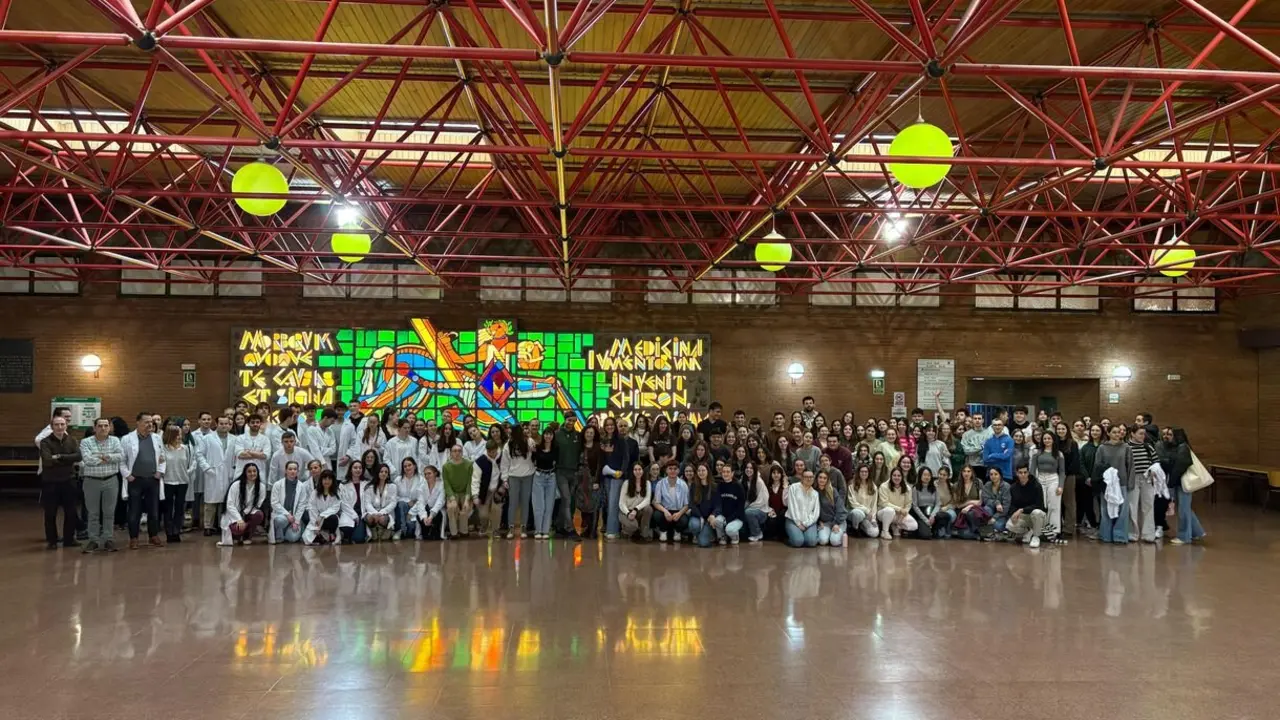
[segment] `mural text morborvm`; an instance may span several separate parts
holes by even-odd
[[[583,333],[522,330],[509,318],[492,318],[481,321],[476,329],[444,330],[425,318],[412,319],[410,329],[302,329],[246,328],[234,330],[232,398],[275,405],[316,403],[322,406],[355,398],[367,407],[459,421],[462,414],[473,414],[483,427],[499,422],[559,420],[567,409],[581,418],[600,412],[625,416],[640,412],[652,416],[685,410],[700,415],[710,401],[709,335]]]

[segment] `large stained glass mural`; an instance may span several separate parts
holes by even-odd
[[[438,418],[460,424],[462,415],[474,415],[481,426],[538,419],[545,423],[560,419],[568,409],[581,419],[600,413],[629,416],[639,412],[652,416],[687,411],[699,416],[710,402],[709,335],[648,335],[521,330],[510,318],[486,318],[473,329],[440,329],[430,319],[416,318],[408,329],[301,329],[245,328],[233,332],[232,399],[283,405],[292,403],[325,405],[354,399],[366,408]]]

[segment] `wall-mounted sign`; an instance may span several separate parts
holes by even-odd
[[[92,427],[97,418],[102,416],[101,405],[101,399],[94,397],[55,397],[51,400],[49,416],[57,407],[65,407],[71,409],[71,416],[68,427],[75,429],[86,429]]]
[[[872,391],[873,395],[882,396],[885,394],[886,387],[885,386],[885,378],[872,378]]]
[[[901,391],[897,391],[893,393],[893,405],[891,411],[891,416],[895,418],[907,418],[906,399],[906,393]]]
[[[938,402],[944,410],[955,409],[955,359],[917,359],[917,408],[934,408]]]
[[[1116,392],[1112,392],[1108,394],[1108,404],[1119,404],[1120,400],[1120,394]]]
[[[250,402],[320,404],[354,400],[369,407],[457,420],[464,414],[473,415],[482,426],[537,418],[544,423],[561,420],[566,409],[584,418],[600,412],[625,416],[639,411],[649,415],[704,411],[711,401],[708,335],[641,335],[517,330],[514,319],[484,319],[475,330],[443,330],[421,317],[407,330],[361,329],[247,329],[235,330],[232,397]]]

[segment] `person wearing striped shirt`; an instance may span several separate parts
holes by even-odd
[[[82,550],[85,554],[99,550],[109,552],[117,551],[113,538],[113,518],[119,495],[119,469],[123,456],[120,440],[111,434],[112,425],[109,419],[100,417],[95,420],[93,434],[80,441],[82,489],[88,516],[88,538]]]
[[[1155,485],[1149,475],[1149,470],[1158,460],[1154,447],[1148,443],[1145,427],[1136,424],[1129,432],[1128,444],[1133,458],[1133,486],[1128,492],[1127,502],[1130,518],[1129,541],[1137,542],[1140,530],[1142,541],[1152,543],[1156,541],[1154,517]]]

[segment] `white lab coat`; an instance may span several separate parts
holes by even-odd
[[[303,516],[308,511],[310,497],[314,492],[309,481],[300,477],[297,482],[294,504],[292,508],[285,507],[284,503],[286,499],[286,479],[282,478],[271,486],[271,499],[272,521],[276,518],[286,518],[291,514],[298,523],[302,524]],[[279,540],[275,535],[275,522],[268,522],[268,542],[274,544]]]
[[[467,441],[463,446],[463,458],[474,462],[482,455],[486,454],[487,444],[487,440],[482,439],[474,441]]]
[[[339,490],[339,496],[341,500],[341,504],[339,528],[354,528],[360,517],[358,507],[360,502],[354,482],[341,483]]]
[[[443,480],[438,478],[434,485],[430,485],[424,480],[420,483],[417,503],[418,515],[414,519],[419,520],[431,517],[441,517],[440,514],[444,507],[445,503],[444,485]]]
[[[235,446],[232,455],[234,459],[233,478],[239,478],[245,465],[252,463],[258,466],[260,480],[266,480],[270,457],[272,452],[270,440],[266,433],[260,432],[254,437],[247,429],[242,435],[236,436]],[[261,452],[267,456],[268,460],[248,459],[240,459],[238,455],[247,451]]]
[[[121,439],[122,460],[120,466],[121,477],[126,479],[123,485],[121,499],[128,499],[130,484],[127,479],[131,474],[131,470],[137,457],[139,445],[139,437],[136,430],[131,432]],[[155,452],[157,471],[162,480],[166,468],[165,457],[159,434],[153,432],[149,434]],[[163,482],[159,482],[159,496],[162,502],[165,498],[165,490]]]
[[[401,440],[397,435],[384,443],[383,456],[383,462],[391,468],[392,480],[396,481],[401,475],[403,458],[412,457],[417,463],[417,441],[411,437]]]
[[[380,492],[376,489],[372,481],[367,481],[362,484],[361,493],[361,515],[375,514],[386,515],[390,518],[386,528],[395,530],[395,515],[394,511],[398,501],[398,490],[395,483],[387,483]]]
[[[226,506],[220,520],[223,544],[230,544],[233,540],[230,529],[233,524],[243,522],[245,516],[260,510],[263,503],[268,497],[269,489],[259,480],[256,494],[253,488],[246,488],[244,504],[240,504],[240,481],[236,480],[231,484],[226,497]]]
[[[327,518],[341,513],[343,504],[340,495],[321,495],[312,493],[308,500],[308,507],[309,513],[308,522],[304,530],[302,539],[305,544],[314,544],[322,523]]]
[[[286,454],[282,448],[271,455],[267,478],[269,482],[273,483],[284,478],[285,472],[285,467],[288,462],[297,462],[299,477],[309,477],[308,465],[314,456],[306,450],[296,445],[292,454]]]
[[[417,474],[411,478],[407,479],[401,476],[397,483],[397,493],[398,501],[408,503],[409,507],[407,515],[408,522],[412,525],[421,513],[422,503],[422,491],[425,481],[421,474]]]
[[[334,453],[334,446],[335,442],[330,434],[316,422],[308,422],[299,426],[298,433],[301,447],[305,449],[315,458],[320,459],[331,467]]]
[[[234,478],[232,474],[235,464],[234,460],[236,436],[228,434],[225,451],[217,433],[213,432],[198,438],[197,443],[200,450],[198,457],[198,471],[204,475],[204,490],[205,502],[209,504],[218,504],[224,502],[228,488]]]

